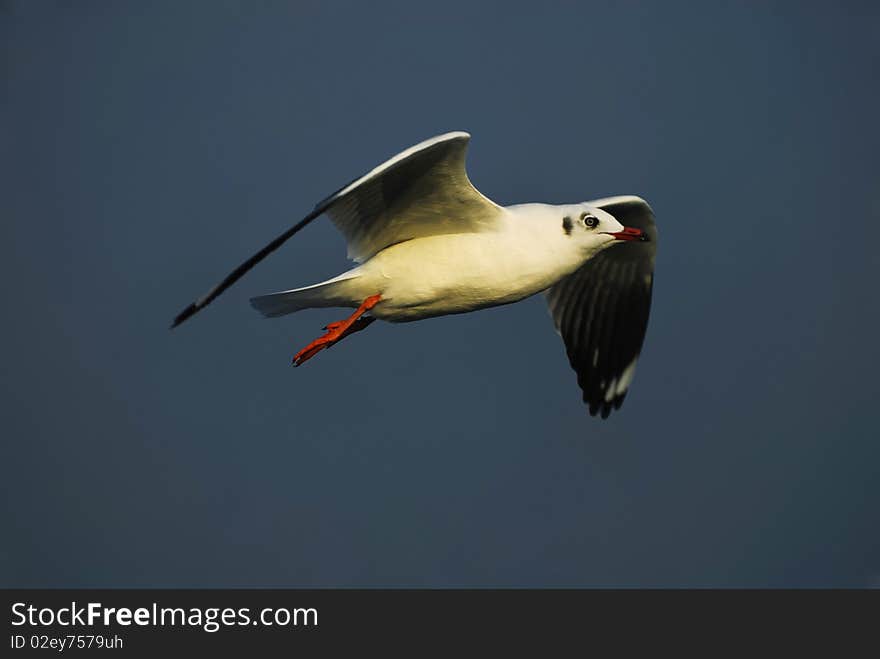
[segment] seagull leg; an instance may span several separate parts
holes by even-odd
[[[377,294],[367,298],[350,317],[343,320],[330,323],[325,327],[326,333],[313,341],[294,356],[293,361],[293,366],[299,366],[322,350],[330,347],[347,336],[362,330],[371,324],[376,318],[368,316],[364,317],[363,314],[373,308],[381,299],[381,295]]]

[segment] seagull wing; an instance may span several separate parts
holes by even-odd
[[[557,330],[563,339],[571,366],[575,371],[591,415],[600,414],[604,418],[620,407],[632,380],[647,328],[651,301],[657,234],[653,213],[648,204],[638,196],[622,196],[587,202],[610,213],[623,225],[641,229],[649,235],[649,242],[628,242],[602,251],[576,271],[547,290],[547,302]]]
[[[347,241],[349,257],[362,262],[390,245],[415,238],[442,234],[476,232],[492,230],[503,210],[477,191],[470,182],[465,171],[465,157],[470,135],[464,132],[452,132],[432,138],[405,150],[321,201],[309,214],[245,261],[203,296],[185,308],[174,320],[172,327],[177,326],[206,306],[263,259],[312,221],[326,212]]]
[[[465,168],[465,158],[470,135],[463,132],[453,132],[430,139],[406,150],[341,189],[320,203],[347,241],[349,257],[361,263],[390,245],[415,238],[445,234],[492,230],[502,210],[475,189],[468,179]]]

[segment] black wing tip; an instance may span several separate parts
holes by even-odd
[[[588,400],[586,393],[583,400],[588,406],[590,415],[594,417],[598,416],[605,421],[610,415],[612,411],[620,409],[626,396],[627,391],[617,395],[609,401],[603,399],[599,400]]]
[[[205,295],[189,305],[175,317],[171,325],[171,330],[184,322],[190,317],[205,307],[235,283],[254,266],[323,212],[324,208],[316,208],[296,224],[281,234],[241,264]]]
[[[198,311],[200,307],[195,303],[191,303],[175,317],[169,329],[173,329],[172,330],[184,322]]]

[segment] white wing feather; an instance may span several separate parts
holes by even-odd
[[[492,229],[501,213],[500,207],[477,191],[467,177],[465,166],[466,150],[471,136],[463,132],[452,132],[429,139],[400,153],[319,203],[317,208],[323,208],[347,240],[349,258],[362,262],[388,246],[410,239],[443,234],[480,232]]]

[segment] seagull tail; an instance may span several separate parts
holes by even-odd
[[[360,301],[350,294],[352,280],[358,277],[349,273],[345,273],[337,277],[311,286],[255,297],[250,299],[251,306],[266,317],[278,317],[299,311],[304,309],[330,307],[358,307]]]

